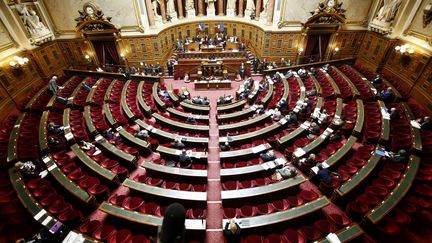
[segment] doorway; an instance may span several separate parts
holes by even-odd
[[[322,33],[320,34],[308,34],[308,38],[306,47],[303,60],[302,62],[303,64],[307,63],[318,62],[324,61],[325,59],[326,50],[327,50],[331,35],[331,33]]]
[[[118,53],[116,44],[114,40],[92,40],[93,47],[97,56],[99,63],[101,66],[110,65],[116,65],[114,66],[120,65],[120,58]]]

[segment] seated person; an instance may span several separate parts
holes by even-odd
[[[430,131],[432,130],[432,121],[431,117],[428,116],[424,117],[423,122],[419,121],[421,130],[425,130]]]
[[[396,108],[392,107],[390,110],[390,118],[391,120],[395,120],[399,119],[399,113]]]
[[[327,109],[323,109],[322,113],[321,111],[318,117],[317,118],[318,123],[320,124],[324,124],[328,122],[328,120],[327,122],[328,114],[326,110]]]
[[[393,100],[394,96],[394,95],[393,91],[391,87],[389,87],[385,90],[381,91],[380,96],[381,99],[385,102],[391,102]]]
[[[287,179],[295,177],[297,175],[297,171],[294,167],[287,165],[286,165],[280,169],[277,169],[273,175],[272,174],[272,179],[276,181],[279,181],[283,179]]]
[[[180,94],[179,97],[180,100],[184,100],[189,98],[188,94],[187,96],[184,92]]]
[[[186,122],[191,123],[197,123],[197,122],[193,115],[192,114],[188,114],[188,117],[186,118]]]
[[[207,97],[204,97],[202,100],[202,104],[205,105],[209,105],[209,101]]]
[[[285,98],[283,98],[277,103],[276,107],[278,107],[282,113],[286,111],[288,108],[288,103]]]
[[[382,80],[380,76],[381,75],[376,75],[376,78],[375,76],[374,80],[371,81],[372,85],[377,89],[380,89],[381,88]]]
[[[161,96],[164,101],[168,101],[170,98],[170,97],[168,92],[164,90],[161,90],[159,93],[160,97]]]
[[[332,133],[329,137],[329,141],[332,142],[338,142],[342,140],[343,136],[342,132],[339,130],[338,130],[334,133]]]
[[[281,119],[282,115],[278,108],[277,107],[274,111],[274,112],[271,116],[271,118],[275,121],[279,121]]]
[[[298,161],[299,165],[300,166],[304,167],[305,166],[309,168],[313,167],[316,163],[316,155],[312,153],[307,157],[309,158],[303,158]]]
[[[183,143],[181,138],[176,138],[174,142],[171,143],[171,147],[174,148],[181,149],[185,147],[185,144]]]
[[[93,88],[89,86],[90,85],[84,84],[82,85],[82,89],[83,89],[87,91],[89,91]]]
[[[285,117],[286,121],[287,119],[288,125],[290,125],[297,124],[298,119],[297,114],[293,111],[292,111],[286,116]]]
[[[322,68],[323,70],[327,72],[329,70],[330,66],[330,64],[325,64]]]
[[[298,103],[299,105],[300,103],[300,113],[306,113],[312,106],[312,105],[311,101],[307,98],[305,98],[304,102],[303,102],[299,100]]]
[[[320,133],[320,129],[319,125],[315,122],[312,122],[308,130],[310,134],[314,135],[318,135]]]
[[[82,142],[81,148],[85,151],[89,151],[94,149],[96,151],[91,155],[94,156],[99,155],[101,153],[101,149],[100,151],[93,143],[82,140],[81,142]]]
[[[309,97],[317,95],[317,92],[315,88],[312,88],[312,89],[306,92],[306,96]]]
[[[48,139],[48,143],[53,146],[63,146],[65,142],[63,140],[56,138],[53,136],[49,136]]]
[[[276,157],[273,150],[270,150],[265,153],[260,154],[260,158],[265,162],[275,160],[276,158]]]
[[[36,169],[36,165],[31,161],[21,162],[20,161],[15,163],[15,168],[25,176],[32,177],[38,177],[38,174]]]
[[[336,127],[340,127],[344,125],[345,123],[345,121],[341,118],[334,118],[332,122],[332,124]]]
[[[258,114],[263,114],[265,113],[265,109],[263,104],[260,104],[256,106],[256,108],[255,113]]]
[[[220,144],[220,147],[221,151],[229,151],[231,148],[231,146],[230,146],[228,141],[224,142],[226,143]]]
[[[397,153],[390,152],[390,159],[395,162],[398,163],[407,163],[408,161],[408,154],[404,149],[400,149]]]
[[[289,79],[293,76],[293,72],[291,70],[287,71],[287,73],[285,74],[285,78],[288,79]]]
[[[231,219],[230,221],[226,223],[224,228],[223,233],[226,239],[226,242],[229,243],[240,243],[241,239],[241,230],[240,226],[236,223],[234,219]]]
[[[146,139],[150,137],[149,132],[145,129],[138,129],[136,130],[134,135],[139,138],[142,139]]]
[[[54,124],[54,122],[49,122],[48,127],[48,129],[47,127],[49,133],[56,134],[62,134],[64,131],[64,127],[59,125]]]
[[[311,69],[310,67],[310,73],[314,76],[316,76],[317,71],[316,70],[313,66]]]
[[[191,167],[193,162],[191,158],[187,153],[185,149],[183,149],[181,155],[180,153],[179,158],[180,166],[183,168],[189,168]]]
[[[318,169],[317,176],[320,181],[321,182],[326,183],[324,184],[330,185],[332,180],[332,176],[336,176],[339,174],[332,172],[331,172],[326,168],[323,167],[322,164],[319,164],[317,165]]]
[[[199,96],[194,97],[192,99],[192,103],[195,104],[202,104],[202,98]]]

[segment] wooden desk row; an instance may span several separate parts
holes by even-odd
[[[345,144],[340,148],[326,160],[323,162],[325,163],[330,167],[337,163],[339,161],[350,151],[357,140],[357,138],[353,136],[350,136],[347,140]]]
[[[124,150],[119,149],[115,146],[109,142],[103,137],[99,135],[95,137],[95,140],[98,141],[97,144],[101,149],[107,153],[111,153],[113,156],[134,166],[136,165],[137,158],[134,156],[123,151]],[[123,131],[123,136],[125,136],[125,134]],[[145,146],[147,145],[142,144]]]
[[[399,182],[393,190],[381,203],[374,208],[364,217],[374,224],[378,223],[384,217],[395,208],[408,192],[410,188],[413,183],[418,170],[420,165],[420,157],[415,155],[411,155],[408,165],[405,172]]]
[[[381,116],[381,122],[382,120],[381,130],[380,141],[378,141],[382,144],[384,144],[388,142],[390,137],[390,118],[385,118],[382,113]],[[380,108],[381,112],[384,109],[386,109],[386,106],[384,102],[380,100],[378,100],[378,104]]]
[[[99,85],[99,84],[105,80],[108,80],[105,78],[100,78],[100,80],[99,78],[95,84],[94,84],[92,88],[89,92],[86,98],[86,105],[90,105],[92,103],[94,96],[95,91],[96,93],[97,88]]]
[[[257,116],[248,120],[243,121],[235,123],[223,125],[219,125],[219,131],[222,132],[236,131],[240,129],[243,129],[251,127],[255,127],[260,125],[266,122],[271,119],[271,114],[268,112],[265,113]]]
[[[57,97],[55,94],[54,97],[53,95],[48,103],[47,102],[46,109],[52,109]],[[67,87],[72,81],[81,78],[77,76],[74,76],[72,77],[65,82],[62,86],[63,87]],[[60,90],[57,92],[60,93]],[[63,97],[66,98],[68,97]]]
[[[345,67],[347,67],[359,77],[362,79],[369,88],[371,91],[376,90],[375,88],[370,81],[367,80],[364,76],[365,75],[363,75],[354,68],[353,67],[349,65],[345,65]]]
[[[182,152],[182,150],[171,148],[160,145],[159,145],[156,150],[158,152],[162,155],[173,158],[178,158],[179,156]],[[203,152],[192,152],[191,156],[189,156],[193,159],[203,161],[207,161],[208,155],[207,153]]]
[[[353,129],[353,135],[357,136],[358,137],[360,136],[363,129],[364,122],[365,116],[364,105],[362,100],[361,99],[357,99],[356,101],[357,105],[357,112],[356,123]]]
[[[334,91],[335,97],[340,97],[341,95],[339,87],[335,82],[333,79],[325,70],[321,69],[320,69],[324,74],[327,80],[332,87],[333,91]]]
[[[289,91],[289,86],[288,82],[285,77],[281,72],[279,75],[279,76],[282,81],[284,89],[283,95],[282,95],[281,99],[286,99],[284,100],[288,101]]]
[[[208,134],[209,130],[209,126],[205,125],[197,125],[184,122],[181,122],[175,121],[163,116],[158,113],[154,113],[151,115],[155,118],[156,122],[167,126],[178,130],[196,133]]]
[[[261,101],[262,102],[264,106],[266,106],[268,102],[272,99],[274,90],[274,86],[273,82],[272,82],[268,84],[267,92],[265,96],[264,95],[264,99],[263,97]]]
[[[156,136],[160,138],[167,139],[173,141],[180,137],[184,139],[186,143],[204,144],[208,143],[209,139],[208,137],[200,137],[182,136],[168,132],[165,131],[160,129],[157,129],[147,124],[143,121],[139,119],[138,119],[134,121],[137,124],[142,128],[146,129],[147,130]]]
[[[132,81],[130,80],[128,80],[123,87],[123,89],[121,95],[121,101],[120,103],[124,113],[127,119],[131,121],[134,120],[135,120],[135,116],[131,110],[127,103],[127,91]]]
[[[349,226],[342,228],[344,229],[339,230],[336,232],[335,233],[340,241],[341,242],[350,242],[355,239],[364,234],[364,232],[362,228],[356,223],[354,223]],[[324,239],[319,240],[318,243],[331,243],[329,240],[324,238]]]
[[[7,163],[10,164],[17,161],[18,158],[17,155],[18,136],[20,132],[20,126],[26,114],[27,113],[20,113],[11,132],[8,143],[8,148]]]
[[[165,102],[161,100],[161,99],[158,93],[158,87],[159,83],[154,83],[152,88],[152,92],[153,98],[155,102],[156,105],[159,106],[160,109],[165,110],[166,106]]]
[[[314,212],[322,209],[330,204],[330,201],[324,196],[300,206],[288,209],[287,210],[270,214],[253,217],[243,218],[237,220],[237,221],[242,229],[251,229],[263,226],[266,226],[292,220]],[[229,223],[229,219],[224,219],[222,223],[223,228],[228,221]]]
[[[417,152],[418,152],[422,151],[422,147],[421,134],[420,129],[419,129],[415,127],[411,126],[411,132],[413,140],[413,143],[412,148]],[[410,108],[406,102],[402,102],[399,104],[401,104],[404,110],[406,117],[410,120],[416,120],[415,117]]]
[[[217,118],[219,122],[226,122],[234,120],[239,120],[252,115],[255,113],[256,109],[252,107],[248,107],[250,108],[245,109],[235,112],[228,113],[219,115],[217,115]]]
[[[144,140],[141,139],[134,136],[124,129],[121,129],[119,132],[120,136],[128,142],[128,143],[133,145],[133,147],[137,148],[139,151],[147,153],[151,151],[151,148],[149,143]]]
[[[39,128],[39,132],[38,136],[39,142],[39,148],[40,150],[43,154],[49,151],[47,136],[48,138],[47,124],[48,126],[48,119],[49,111],[44,111],[40,119]]]
[[[272,148],[270,144],[266,143],[250,148],[237,150],[225,151],[220,152],[220,160],[222,161],[234,159],[245,158],[253,156],[254,157],[259,156],[259,154],[264,152]]]
[[[247,98],[250,104],[253,103],[253,102],[256,98],[259,92],[259,83],[258,81],[254,81],[254,85],[252,90],[249,94]]]
[[[114,80],[113,80],[108,87],[105,94],[104,101],[105,103],[109,103],[110,101],[110,97],[112,90],[114,86],[117,82],[121,82],[122,81]]]
[[[103,211],[109,215],[116,217],[121,218],[141,224],[157,227],[161,226],[163,221],[163,217],[159,217],[147,214],[143,214],[135,211],[130,211],[120,207],[112,205],[106,202],[105,202],[100,205],[99,210]],[[185,228],[188,230],[197,230],[204,231],[206,228],[206,220],[202,219],[185,219]]]
[[[73,105],[74,100],[79,91],[81,90],[84,84],[90,80],[92,79],[88,77],[83,80],[82,81],[81,83],[77,85],[72,93],[68,99],[67,104],[68,107],[72,107]]]
[[[223,113],[221,112],[227,113],[235,110],[239,110],[242,109],[247,102],[246,98],[235,102],[226,104],[218,105],[217,108],[218,113]]]
[[[86,126],[88,130],[91,135],[96,135],[98,131],[97,130],[92,120],[91,113],[91,106],[85,106],[84,109],[84,113],[83,113]],[[109,105],[107,104],[105,104],[103,108],[105,109],[105,108],[109,110]],[[112,124],[113,120],[111,115],[110,119],[106,119],[110,121],[110,124]],[[105,114],[106,116],[108,115],[106,114]],[[115,121],[114,122],[116,125]]]
[[[25,110],[30,111],[32,110],[32,108],[34,105],[45,92],[52,92],[48,90],[48,86],[45,86],[42,88],[30,99],[25,108]]]
[[[148,115],[152,114],[152,110],[151,109],[144,100],[143,95],[143,91],[145,82],[140,82],[138,86],[137,96],[138,98],[138,102],[140,106],[145,112],[144,114]]]
[[[306,181],[303,175],[297,175],[296,177],[288,179],[278,182],[270,184],[269,185],[250,188],[233,190],[225,190],[221,192],[221,196],[222,200],[245,200],[246,198],[250,198],[260,196],[264,196],[273,193],[280,192],[287,189],[297,186]]]
[[[181,102],[180,101],[180,105],[184,110],[189,111],[195,114],[201,114],[208,115],[210,110],[210,107],[207,105],[199,105],[191,103],[189,100],[185,100]]]
[[[152,171],[160,173],[167,174],[168,177],[182,177],[199,178],[206,179],[207,177],[207,170],[191,169],[187,169],[175,167],[171,167],[153,163],[154,162],[145,162],[140,166],[146,169],[146,171]]]
[[[308,75],[314,85],[315,89],[317,93],[317,96],[321,97],[322,95],[322,89],[320,84],[316,79],[314,75],[310,72],[308,72]]]
[[[172,85],[173,86],[172,84],[168,85],[167,90],[167,91],[169,95],[171,100],[176,104],[179,102],[179,97],[174,93],[173,89]]]
[[[348,77],[335,66],[332,66],[333,70],[341,77],[346,81],[351,90],[352,95],[353,93],[353,98],[356,99],[360,97],[360,93],[357,88]]]
[[[168,113],[172,116],[177,118],[186,120],[189,116],[189,114],[179,110],[170,107],[166,109]],[[199,122],[203,122],[204,123],[209,124],[209,116],[207,115],[193,115],[194,119]]]
[[[160,187],[148,185],[144,183],[138,182],[130,179],[126,179],[123,183],[123,187],[124,186],[132,190],[141,192],[147,194],[163,198],[169,198],[177,200],[195,201],[198,202],[205,203],[207,199],[207,192],[201,192],[187,191],[168,189]]]

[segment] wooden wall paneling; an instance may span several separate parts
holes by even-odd
[[[379,69],[383,62],[389,47],[391,47],[391,42],[387,38],[380,35],[372,32],[368,32],[365,37],[359,51],[358,56],[357,62],[359,62],[363,65],[375,71]]]
[[[340,59],[354,57],[358,54],[364,39],[365,35],[365,31],[339,31],[336,36],[335,41],[332,45],[333,47],[337,47],[340,49],[338,53],[333,55],[332,59]]]

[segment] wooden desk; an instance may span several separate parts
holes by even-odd
[[[246,218],[237,219],[237,221],[241,226],[242,229],[250,229],[263,226],[266,226],[283,222],[292,220],[314,212],[322,209],[330,204],[330,201],[324,196],[305,204],[300,206],[288,209],[287,210],[265,215],[258,216]],[[222,228],[230,220],[225,218],[222,223]]]
[[[173,141],[178,138],[181,137],[187,141],[184,142],[189,143],[204,144],[208,143],[209,139],[208,137],[199,137],[181,136],[177,134],[170,133],[159,129],[154,128],[146,123],[139,119],[138,119],[134,122],[137,124],[141,127],[149,131],[158,137],[172,141]]]
[[[27,210],[36,221],[47,229],[49,229],[59,222],[55,217],[47,212],[34,198],[27,189],[25,183],[22,179],[21,175],[14,167],[9,169],[9,175],[11,183],[18,197]]]
[[[232,103],[218,105],[217,108],[218,113],[221,112],[228,112],[236,110],[238,110],[242,109],[247,102],[246,98]]]
[[[353,98],[357,99],[358,98],[360,97],[360,93],[357,88],[348,77],[335,66],[332,66],[333,70],[335,70],[337,74],[343,78],[347,83],[351,90],[352,95],[353,93]]]
[[[236,130],[259,126],[267,121],[271,119],[271,114],[268,112],[265,113],[247,120],[236,123],[228,124],[219,126],[219,132],[238,131]]]
[[[53,158],[49,155],[44,157],[43,156],[42,160],[45,164],[47,168],[47,170],[55,179],[59,184],[76,198],[85,203],[95,203],[95,199],[93,195],[91,195],[81,188],[74,182],[67,177],[60,169],[55,163]]]
[[[220,175],[223,179],[229,180],[227,178],[237,179],[247,175],[248,176],[255,174],[263,174],[267,172],[269,172],[269,168],[271,168],[275,165],[282,166],[286,164],[286,160],[282,158],[276,158],[278,159],[274,160],[255,165],[236,168],[222,169],[221,168]]]
[[[86,105],[90,105],[92,102],[94,95],[95,92],[97,88],[102,81],[107,80],[104,78],[100,78],[100,80],[99,78],[95,84],[94,84],[92,88],[88,94],[86,98]]]
[[[273,96],[274,89],[274,85],[273,83],[269,83],[266,96],[260,101],[262,102],[265,107],[269,101],[270,101]]]
[[[378,141],[382,144],[384,144],[388,142],[390,137],[390,119],[387,119],[383,117],[382,112],[381,114],[381,122],[382,120],[381,132],[380,141]],[[377,100],[378,104],[381,110],[384,109],[386,109],[386,105],[385,104],[382,100]]]
[[[121,100],[121,106],[125,115],[128,120],[134,120],[136,119],[135,116],[131,110],[127,103],[127,91],[132,81],[130,80],[128,80],[123,87],[121,95],[121,97],[120,102]]]
[[[380,160],[381,160],[381,156],[377,154],[374,152],[365,165],[358,171],[347,181],[340,186],[339,189],[335,190],[335,194],[340,197],[342,197],[350,193],[351,192],[365,180],[376,167]],[[380,149],[384,147],[378,146],[377,149]]]
[[[93,171],[100,176],[110,181],[117,182],[119,182],[118,177],[116,174],[102,167],[96,162],[92,159],[76,144],[75,144],[71,146],[71,149],[83,164],[85,164],[89,169]]]
[[[137,158],[134,156],[125,152],[122,150],[117,148],[117,147],[110,143],[104,138],[100,135],[99,135],[95,137],[95,140],[100,139],[100,140],[97,144],[101,149],[107,152],[112,154],[113,156],[134,166],[136,166],[136,164]]]
[[[350,242],[355,239],[364,234],[364,232],[362,228],[356,223],[354,223],[349,226],[345,227],[342,229],[335,232],[335,233],[340,241],[343,242]],[[325,238],[319,240],[318,243],[330,243],[330,241]]]
[[[321,69],[320,70],[322,71],[330,85],[331,85],[336,97],[340,97],[341,95],[340,90],[338,86],[333,79],[325,70]]]
[[[123,138],[130,144],[134,147],[140,150],[140,152],[142,152],[149,153],[151,150],[150,144],[144,140],[138,138],[131,134],[127,131],[123,129],[122,128],[119,132],[119,133],[121,136]]]
[[[258,94],[259,90],[259,83],[258,81],[254,81],[254,84],[253,89],[250,93],[247,98],[249,102],[249,103],[253,103],[253,102],[256,98]]]
[[[159,145],[156,150],[158,152],[162,155],[162,154],[169,157],[173,157],[178,159],[179,156],[182,152],[182,150],[170,148],[163,146]],[[189,156],[193,159],[204,161],[207,161],[208,155],[207,153],[201,152],[192,152],[191,156]]]
[[[357,138],[353,136],[350,136],[344,145],[337,151],[328,158],[325,162],[329,167],[330,167],[335,164],[339,161],[350,151],[357,140]]]
[[[220,152],[220,160],[223,161],[231,159],[232,160],[234,159],[245,158],[253,156],[259,156],[259,154],[268,150],[272,148],[270,144],[266,143],[250,148],[237,150],[225,151]]]
[[[250,107],[246,109],[245,109],[235,112],[218,115],[217,116],[218,121],[221,122],[225,122],[235,120],[240,120],[246,117],[248,117],[254,114],[256,110],[255,108]]]
[[[25,108],[26,111],[30,111],[34,109],[33,108],[34,104],[38,101],[41,96],[46,93],[51,93],[51,91],[49,91],[47,86],[45,86],[39,90],[30,100],[27,104]]]
[[[167,198],[183,200],[189,201],[206,202],[207,198],[207,194],[208,193],[204,192],[184,191],[180,190],[167,189],[160,187],[148,185],[146,184],[129,179],[127,179],[123,182],[123,186],[124,186],[132,190],[139,191],[148,194],[163,198]]]
[[[184,45],[184,49],[187,51],[196,51],[200,50],[200,43],[198,42],[192,42],[188,44],[186,44]]]
[[[105,103],[109,103],[110,101],[110,97],[112,90],[114,86],[117,82],[121,82],[122,81],[114,80],[113,80],[108,87],[105,93],[104,103],[105,101]]]
[[[193,113],[200,114],[209,114],[210,106],[208,105],[201,105],[193,104],[189,101],[185,101],[187,100],[180,102],[180,106],[187,111],[189,111]]]
[[[46,108],[47,109],[52,109],[54,104],[56,100],[56,97],[58,96],[52,96],[49,102],[47,103]],[[81,77],[74,76],[72,77],[65,82],[61,87],[67,87],[72,81],[80,78]],[[59,93],[62,91],[60,90],[57,92]],[[66,96],[65,98],[67,98]]]
[[[284,99],[288,101],[289,90],[289,86],[288,82],[283,74],[280,73],[279,75],[284,87],[284,91],[282,96],[281,99],[283,98]]]
[[[416,175],[420,165],[420,157],[415,155],[411,155],[407,168],[404,174],[396,186],[391,193],[389,193],[387,197],[378,205],[369,212],[365,217],[367,219],[372,223],[375,224],[377,223],[396,207],[398,204],[404,197],[409,190],[414,181]]]
[[[353,135],[358,137],[362,135],[361,134],[363,128],[365,115],[363,102],[361,99],[357,99],[356,101],[357,105],[357,114],[356,123],[353,130]]]
[[[145,82],[140,82],[138,86],[137,96],[138,98],[138,102],[140,106],[145,112],[144,114],[146,114],[147,116],[151,114],[152,114],[152,110],[150,108],[146,103],[144,100],[143,95],[143,89]]]
[[[72,93],[69,97],[67,101],[67,105],[68,107],[72,107],[73,105],[74,100],[79,91],[82,89],[83,85],[84,84],[88,81],[92,79],[88,77],[86,77],[86,78],[82,80],[80,84],[77,85]]]
[[[202,80],[198,81],[194,81],[195,90],[199,90],[216,89],[231,89],[231,81],[229,80],[211,80],[209,81]]]
[[[47,136],[47,131],[48,119],[49,111],[44,111],[40,119],[39,128],[39,132],[38,136],[39,142],[39,148],[42,154],[44,154],[48,152],[49,150]]]
[[[186,120],[189,116],[189,114],[179,110],[170,107],[166,109],[169,114],[173,117]],[[209,124],[209,116],[207,115],[193,115],[194,119],[199,122],[203,122],[204,123]]]
[[[173,92],[173,88],[171,83],[169,86],[168,84],[167,90],[170,97],[172,101],[176,104],[179,102],[179,97]]]
[[[151,162],[145,162],[140,166],[146,169],[146,171],[153,171],[165,174],[169,177],[179,177],[196,178],[207,179],[207,170],[189,169],[180,168],[176,167],[171,167],[153,163]]]
[[[317,93],[318,94],[316,95],[321,97],[322,95],[322,89],[320,84],[316,79],[314,75],[311,74],[313,73],[308,72],[308,75],[312,82],[313,82],[315,89]]]
[[[68,141],[70,140],[74,141],[74,137],[72,131],[71,132],[70,119],[70,114],[71,110],[70,108],[66,108],[63,113],[63,122],[64,132],[64,136]],[[86,122],[87,124],[87,119]]]
[[[95,135],[97,134],[97,130],[92,120],[91,115],[91,110],[90,112],[91,106],[85,106],[84,109],[84,117],[85,123],[90,135],[96,136]],[[105,109],[105,105],[106,105],[109,111],[108,104],[105,104],[104,106]]]
[[[306,89],[302,80],[297,73],[294,73],[294,77],[295,77],[297,81],[299,86],[300,94],[299,100],[304,101],[306,96]]]
[[[20,113],[10,134],[9,140],[8,143],[8,150],[7,163],[10,164],[14,163],[18,159],[17,154],[18,137],[20,130],[20,125],[24,118],[26,113]]]
[[[105,114],[106,120],[107,120],[109,125],[112,127],[116,127],[118,126],[117,122],[114,118],[110,109],[110,107],[108,103],[105,103],[103,106],[104,116]]]
[[[420,129],[419,129],[415,127],[411,126],[411,134],[413,139],[412,143],[413,141],[412,149],[413,149],[417,152],[418,152],[422,151],[422,147],[421,134]],[[410,108],[406,102],[400,102],[404,110],[406,117],[410,120],[416,120],[415,117]]]
[[[269,185],[250,188],[233,190],[227,190],[221,192],[221,196],[222,200],[244,200],[247,198],[255,197],[278,192],[285,190],[298,185],[306,181],[303,175],[297,175],[296,177],[288,179],[278,182],[270,184]]]
[[[375,88],[370,81],[366,80],[368,79],[366,78],[359,72],[354,68],[352,66],[348,65],[343,65],[346,67],[347,67],[352,71],[359,77],[360,77],[369,88],[369,89],[373,91],[373,90],[377,90]]]
[[[184,122],[181,122],[175,121],[163,116],[158,113],[154,113],[151,115],[155,118],[157,123],[165,125],[169,127],[183,131],[186,131],[196,133],[208,134],[209,132],[209,126],[203,125],[196,125]]]
[[[160,107],[163,111],[166,107],[166,104],[163,102],[159,96],[158,91],[158,87],[159,83],[154,83],[152,88],[152,92],[153,98],[155,102],[155,104],[159,106],[159,109]]]
[[[157,227],[161,226],[163,221],[163,217],[159,217],[147,214],[143,214],[135,211],[130,211],[120,207],[112,205],[104,201],[98,209],[112,216],[124,219],[138,223],[152,226]],[[188,230],[197,230],[204,231],[206,228],[206,219],[185,219],[185,228]]]

